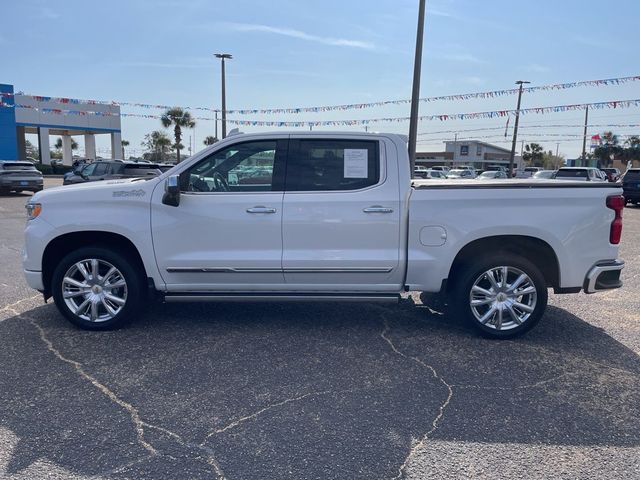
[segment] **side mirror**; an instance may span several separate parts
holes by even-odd
[[[179,175],[173,175],[168,177],[165,184],[165,192],[162,199],[162,203],[166,205],[177,207],[180,203],[180,198]]]

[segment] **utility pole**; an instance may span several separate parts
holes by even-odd
[[[558,157],[559,152],[559,148],[560,142],[556,142],[557,147],[556,150],[556,157]]]
[[[218,112],[217,110],[214,112],[215,116],[215,138],[219,140],[218,133]]]
[[[214,56],[221,59],[221,81],[222,99],[221,103],[222,113],[222,138],[224,139],[226,136],[226,106],[225,71],[225,59],[231,59],[233,58],[231,54],[221,53],[216,53]]]
[[[514,83],[519,85],[518,99],[517,101],[516,116],[514,126],[514,130],[509,162],[509,170],[510,178],[514,177],[513,176],[514,170],[514,161],[515,153],[517,138],[517,134],[519,122],[519,116],[520,112],[521,100],[523,89],[523,84],[528,84],[531,82],[519,80]]]
[[[458,135],[457,131],[454,135],[454,144],[452,161],[451,165],[454,166],[456,153],[457,151],[457,139]]]
[[[581,157],[584,165],[586,161],[586,143],[587,137],[588,115],[589,109],[587,105],[585,111],[585,119],[583,135],[582,155]]]
[[[414,64],[413,87],[412,92],[410,120],[408,149],[410,161],[410,173],[412,179],[414,175],[417,137],[418,119],[420,87],[421,65],[424,27],[425,8],[426,0],[419,0],[418,23],[417,29],[416,44]]]

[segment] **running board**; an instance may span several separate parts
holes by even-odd
[[[286,294],[274,293],[270,294],[258,293],[217,293],[200,292],[196,293],[164,293],[164,302],[356,302],[379,303],[398,303],[400,298],[400,294]]]

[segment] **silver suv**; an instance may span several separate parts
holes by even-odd
[[[12,191],[18,193],[24,191],[38,192],[43,189],[43,177],[41,172],[37,170],[33,163],[29,161],[0,160],[0,194],[7,194]]]

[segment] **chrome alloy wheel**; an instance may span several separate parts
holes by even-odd
[[[473,284],[469,297],[471,310],[476,319],[485,326],[497,330],[511,330],[525,323],[535,310],[537,299],[537,291],[533,280],[524,272],[516,268],[508,266],[499,266],[486,271],[479,276]]]
[[[127,284],[123,275],[115,266],[103,260],[94,258],[82,260],[72,265],[65,273],[62,284],[62,293],[65,304],[79,318],[92,322],[103,322],[113,318],[125,307],[127,296]]]

